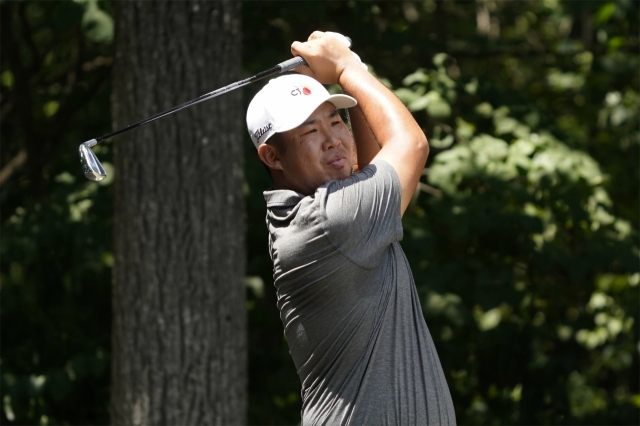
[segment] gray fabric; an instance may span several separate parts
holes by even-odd
[[[450,394],[435,348],[424,319],[410,269],[399,243],[403,233],[400,212],[401,187],[396,172],[387,162],[377,161],[345,180],[327,182],[310,197],[288,190],[265,191],[270,251],[274,266],[274,276],[279,308],[291,354],[302,383],[302,425],[436,425],[455,424],[455,415]]]

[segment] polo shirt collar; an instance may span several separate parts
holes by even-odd
[[[302,194],[292,190],[279,190],[271,189],[263,192],[265,199],[267,203],[267,208],[276,207],[293,207],[297,205],[305,196]]]

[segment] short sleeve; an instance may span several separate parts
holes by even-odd
[[[318,194],[323,218],[322,225],[327,236],[336,249],[359,266],[369,269],[376,266],[385,250],[391,243],[401,240],[403,234],[400,210],[401,206],[401,185],[396,172],[390,164],[382,160],[378,160],[344,180],[330,182],[318,189]]]

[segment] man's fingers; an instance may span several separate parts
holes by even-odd
[[[308,41],[309,41],[322,37],[325,33],[321,31],[315,31],[309,36]]]
[[[291,52],[293,56],[301,56],[306,59],[311,56],[317,55],[319,53],[317,47],[307,42],[302,43],[297,41],[291,44]]]
[[[292,43],[291,48],[291,52],[293,56],[302,56],[307,62],[310,67],[299,67],[296,71],[302,74],[312,77],[324,84],[330,84],[335,83],[343,67],[344,57],[348,54],[351,58],[350,49],[333,37],[327,37],[325,32],[316,31],[309,36],[309,41],[302,43],[297,41]]]
[[[314,78],[315,76],[314,74],[308,66],[304,65],[303,66],[297,67],[292,70],[294,71],[301,74]]]
[[[298,52],[297,48],[303,43],[297,42],[299,41],[294,41],[291,46],[291,52],[293,56],[298,56]]]
[[[303,53],[307,53],[308,51],[308,47],[303,43],[296,41],[292,43],[291,48],[291,52],[293,56],[304,56]]]
[[[291,44],[291,50],[292,56],[303,56],[302,53],[306,53],[308,50],[304,43],[296,41]],[[307,64],[299,67],[294,68],[293,71],[297,72],[301,74],[309,76],[313,76],[313,73]]]

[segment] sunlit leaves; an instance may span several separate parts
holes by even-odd
[[[473,78],[470,82],[464,85],[464,89],[467,93],[471,95],[475,95],[477,91],[478,86],[478,82],[479,82],[477,78]]]
[[[603,24],[609,21],[609,20],[613,15],[616,10],[616,4],[613,2],[608,2],[601,6],[596,13],[596,22],[599,24]]]
[[[487,102],[482,102],[477,105],[475,109],[475,112],[484,117],[490,117],[493,113],[493,109],[492,105]]]
[[[76,181],[76,178],[68,172],[65,171],[54,178],[55,181],[59,183],[72,184]]]
[[[403,83],[406,87],[398,88],[395,92],[398,97],[406,104],[409,110],[415,112],[424,110],[429,117],[438,118],[445,118],[451,116],[451,108],[450,103],[456,99],[455,84],[452,78],[448,75],[446,67],[444,65],[449,56],[444,53],[438,53],[433,58],[433,62],[437,68],[436,70],[419,69],[404,78]]]
[[[607,123],[617,128],[628,121],[637,122],[638,116],[640,109],[640,96],[634,90],[627,90],[623,95],[617,91],[608,92],[605,97],[604,102],[604,107],[600,112],[598,119],[598,123],[600,127],[606,127]]]
[[[582,329],[577,332],[575,338],[578,343],[590,349],[602,345],[608,341],[615,341],[616,337],[622,332],[629,333],[635,320],[631,317],[618,305],[613,297],[602,291],[595,291],[592,295],[586,307],[586,311],[593,315],[593,320],[596,326],[592,329]],[[610,286],[605,284],[608,280],[610,283],[612,277],[608,275],[604,275],[599,278],[597,285],[600,289],[605,288],[610,291]],[[619,368],[624,368],[630,366],[631,358],[624,358],[619,360],[624,364],[616,366]],[[620,277],[620,284],[624,285],[629,283],[627,277]]]
[[[446,53],[437,53],[433,58],[433,63],[438,67],[442,67],[448,56]]]
[[[567,383],[568,396],[572,415],[579,418],[586,416],[605,409],[607,405],[606,400],[606,396],[604,390],[589,385],[587,379],[577,371],[573,371],[569,376]]]
[[[430,117],[439,118],[448,117],[451,113],[451,108],[445,99],[444,100],[439,92],[434,91],[430,91],[407,105],[410,111],[416,111],[425,110]]]
[[[493,329],[499,325],[503,315],[502,309],[498,307],[491,309],[483,313],[481,307],[477,306],[474,312],[474,316],[476,320],[479,330],[484,332]]]
[[[418,118],[426,111],[428,138],[434,150],[426,177],[429,185],[442,191],[440,197],[424,196],[419,204],[421,217],[428,223],[421,232],[413,232],[413,224],[407,220],[408,234],[422,242],[428,254],[420,252],[428,266],[425,276],[424,310],[430,324],[442,320],[439,336],[450,347],[469,348],[464,371],[458,368],[450,374],[457,394],[467,396],[467,419],[486,424],[500,396],[518,403],[527,392],[541,392],[542,405],[553,403],[552,392],[565,392],[574,419],[588,419],[619,406],[628,407],[633,398],[626,384],[621,384],[614,399],[599,380],[599,374],[624,374],[633,367],[635,310],[628,310],[640,276],[629,272],[638,259],[633,239],[637,231],[631,223],[617,215],[618,202],[612,198],[610,180],[600,163],[604,156],[595,157],[584,147],[591,142],[596,124],[605,130],[617,129],[629,147],[637,138],[629,123],[637,123],[637,91],[633,89],[605,91],[601,104],[588,104],[587,91],[593,89],[592,73],[599,72],[602,52],[587,50],[582,40],[567,40],[571,26],[577,23],[564,17],[551,5],[557,15],[544,24],[548,43],[558,55],[566,55],[568,60],[555,62],[559,56],[538,71],[528,67],[523,59],[510,57],[501,61],[511,77],[511,87],[532,91],[539,99],[548,96],[550,104],[539,101],[540,108],[495,102],[495,98],[483,97],[483,79],[453,80],[445,67],[456,59],[440,53],[434,60],[435,69],[421,69],[406,78],[396,92]],[[509,385],[492,383],[486,391],[473,393],[481,370],[500,364],[501,374],[513,378]],[[428,112],[428,94],[434,90],[452,108],[448,116],[434,116]],[[527,359],[526,368],[511,359],[498,362],[490,355],[478,360],[478,354],[502,352]],[[519,367],[543,376],[548,385],[530,383],[516,372]],[[504,340],[518,342],[524,332],[529,337],[520,349],[502,346]],[[556,364],[559,357],[573,360],[573,369],[560,369]],[[587,104],[591,113],[588,121],[574,109]],[[462,303],[449,303],[450,294],[459,295]],[[475,102],[459,102],[468,94]],[[457,316],[446,312],[456,306]],[[610,66],[621,72],[618,61]],[[455,321],[470,316],[473,321]],[[611,268],[619,268],[620,273],[611,273]],[[550,117],[548,111],[561,112]]]
[[[99,8],[97,0],[78,0],[79,2],[84,4],[85,10],[82,20],[82,25],[86,32],[87,37],[95,42],[102,43],[110,43],[113,37],[114,26],[112,17]]]
[[[0,74],[0,82],[1,84],[9,89],[11,88],[14,82],[14,79],[13,75],[10,70],[6,70]]]
[[[43,110],[45,117],[50,117],[54,115],[58,110],[59,106],[59,102],[55,101],[49,101],[43,106]]]
[[[466,121],[460,117],[456,117],[455,121],[456,123],[456,135],[461,141],[465,141],[470,139],[474,135],[476,128],[474,124]]]
[[[586,73],[590,71],[593,60],[593,56],[592,52],[588,51],[583,51],[576,54],[573,59],[576,64],[580,66],[580,70],[582,73]]]
[[[440,126],[435,126],[433,134],[429,139],[429,145],[438,148],[448,148],[453,144],[454,140],[454,135],[445,133]]]
[[[586,79],[582,75],[570,72],[564,73],[556,69],[550,69],[547,78],[547,82],[552,89],[556,91],[560,92],[568,90],[577,91],[584,85]]]
[[[403,85],[408,86],[412,86],[414,83],[425,84],[429,82],[430,78],[427,70],[421,68],[406,76],[403,80]]]
[[[424,308],[425,315],[430,316],[437,316],[441,315],[445,317],[453,324],[460,326],[466,322],[466,317],[469,315],[465,313],[465,308],[462,304],[462,300],[460,296],[451,293],[439,294],[435,292],[431,292],[427,298]]]

